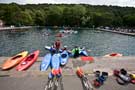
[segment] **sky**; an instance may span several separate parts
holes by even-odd
[[[69,4],[73,3],[71,4],[77,4],[81,3],[95,5],[107,5],[120,6],[124,6],[135,7],[135,0],[0,0],[0,3],[12,3],[13,2],[21,4],[37,4],[41,3],[39,4],[44,3],[48,3],[61,4],[62,3]]]

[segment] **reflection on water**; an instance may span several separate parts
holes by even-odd
[[[114,52],[118,52],[123,54],[126,55],[135,55],[135,37],[131,36],[122,35],[113,33],[100,31],[86,30],[78,30],[78,33],[76,34],[67,34],[63,37],[61,38],[62,44],[63,45],[67,45],[69,49],[71,49],[76,45],[80,46],[84,46],[88,49],[92,50],[92,52],[88,54],[90,55],[97,56],[102,56],[108,53]],[[41,50],[40,56],[44,56],[48,51],[47,52],[44,48],[45,45],[50,45],[54,42],[56,38],[55,35],[60,31],[58,30],[52,30],[43,28],[41,29],[32,29],[20,31],[19,30],[15,31],[1,31],[0,34],[0,56],[10,56],[15,54],[19,52],[25,50],[29,50],[27,51],[31,52],[37,49]]]

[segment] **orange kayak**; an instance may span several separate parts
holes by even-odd
[[[27,56],[28,52],[29,51],[24,51],[8,59],[4,62],[2,66],[2,70],[6,70],[11,68],[15,66],[21,62],[21,60],[22,60]]]

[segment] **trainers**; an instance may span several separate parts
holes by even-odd
[[[126,82],[130,82],[131,79],[129,75],[124,75],[120,73],[119,76],[122,80]]]
[[[102,72],[102,75],[105,79],[105,81],[108,77],[108,72]]]
[[[96,87],[100,87],[101,85],[98,79],[94,79],[96,80],[93,80],[93,85]]]
[[[127,75],[127,71],[125,69],[121,69],[120,72],[121,74],[126,75]]]
[[[94,72],[96,77],[100,77],[100,71],[96,71]]]

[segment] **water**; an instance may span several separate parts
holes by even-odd
[[[135,55],[135,37],[131,36],[117,34],[108,32],[92,30],[78,30],[78,33],[76,34],[69,34],[64,36],[66,37],[61,38],[62,46],[67,45],[69,49],[71,49],[76,45],[81,46],[85,46],[87,50],[88,49],[92,50],[89,54],[89,55],[96,56],[102,56],[108,53],[115,52],[121,53],[126,56],[131,56]],[[56,39],[55,35],[60,31],[58,30],[52,30],[48,29],[48,30],[44,28],[40,29],[32,28],[34,29],[25,30],[7,31],[1,31],[0,34],[0,56],[9,56],[14,55],[24,50],[29,50],[27,51],[31,52],[38,49],[41,51],[40,54],[40,56],[44,56],[48,51],[44,49],[45,44],[50,46]],[[50,34],[48,37],[46,34],[46,32]]]

